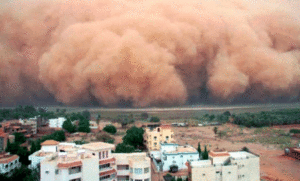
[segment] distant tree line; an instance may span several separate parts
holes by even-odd
[[[232,122],[235,124],[244,126],[249,127],[260,127],[278,125],[299,124],[300,122],[300,109],[286,109],[282,110],[272,111],[267,112],[263,111],[258,113],[245,113],[234,116],[233,117],[234,121]]]

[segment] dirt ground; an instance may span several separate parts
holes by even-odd
[[[229,151],[236,151],[240,150],[244,147],[246,147],[252,152],[260,155],[260,163],[261,177],[263,180],[278,181],[276,180],[291,181],[300,181],[300,174],[299,170],[300,166],[300,161],[289,157],[283,156],[284,152],[278,145],[274,144],[263,144],[254,142],[254,143],[245,142],[248,138],[258,137],[269,136],[269,134],[265,135],[264,133],[260,134],[254,134],[254,129],[243,128],[242,131],[237,125],[225,124],[227,125],[217,126],[219,130],[226,130],[230,136],[216,137],[213,130],[214,126],[198,127],[172,127],[175,134],[175,138],[177,143],[182,145],[187,143],[197,148],[198,146],[198,142],[200,142],[202,150],[204,149],[204,145],[207,145],[208,149],[209,150],[217,148],[223,148]],[[281,127],[277,127],[271,128],[271,131],[278,129],[287,132],[291,127],[283,126]],[[294,143],[299,143],[299,139],[294,139],[290,142]],[[300,125],[292,126],[294,128],[300,128]]]

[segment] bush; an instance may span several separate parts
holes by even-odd
[[[115,153],[131,153],[135,151],[135,148],[133,146],[125,144],[126,143],[121,143],[117,145],[116,148]]]
[[[290,133],[294,133],[295,134],[300,133],[300,130],[298,129],[292,129],[291,128]]]
[[[150,122],[160,122],[160,119],[157,117],[151,117]]]
[[[174,173],[178,171],[178,166],[176,165],[171,165],[170,168],[170,172]]]
[[[249,149],[247,147],[243,147],[242,150],[243,151],[249,152]]]
[[[106,132],[113,134],[115,134],[117,131],[116,127],[112,125],[108,125],[106,126],[105,126],[103,130]]]
[[[112,143],[110,144],[114,143],[114,138],[112,137],[107,133],[99,133],[101,134],[97,134],[96,137],[97,141],[105,142],[108,143]]]

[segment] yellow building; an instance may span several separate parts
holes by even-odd
[[[161,126],[154,128],[146,128],[144,136],[144,139],[146,143],[146,145],[149,150],[159,150],[160,148],[160,143],[170,143],[174,141],[174,133],[171,128],[171,125],[161,125]]]

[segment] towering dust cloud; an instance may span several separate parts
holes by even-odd
[[[180,105],[192,101],[202,101],[204,96],[211,101],[231,102],[242,99],[252,101],[271,100],[282,97],[290,99],[299,99],[300,83],[300,1],[266,0],[213,0],[207,1],[181,0],[37,0],[10,0],[0,6],[0,105],[9,105],[19,101],[47,100],[53,96],[56,101],[71,105],[97,100],[101,105],[116,106],[122,101],[129,102],[136,107],[156,105]]]

